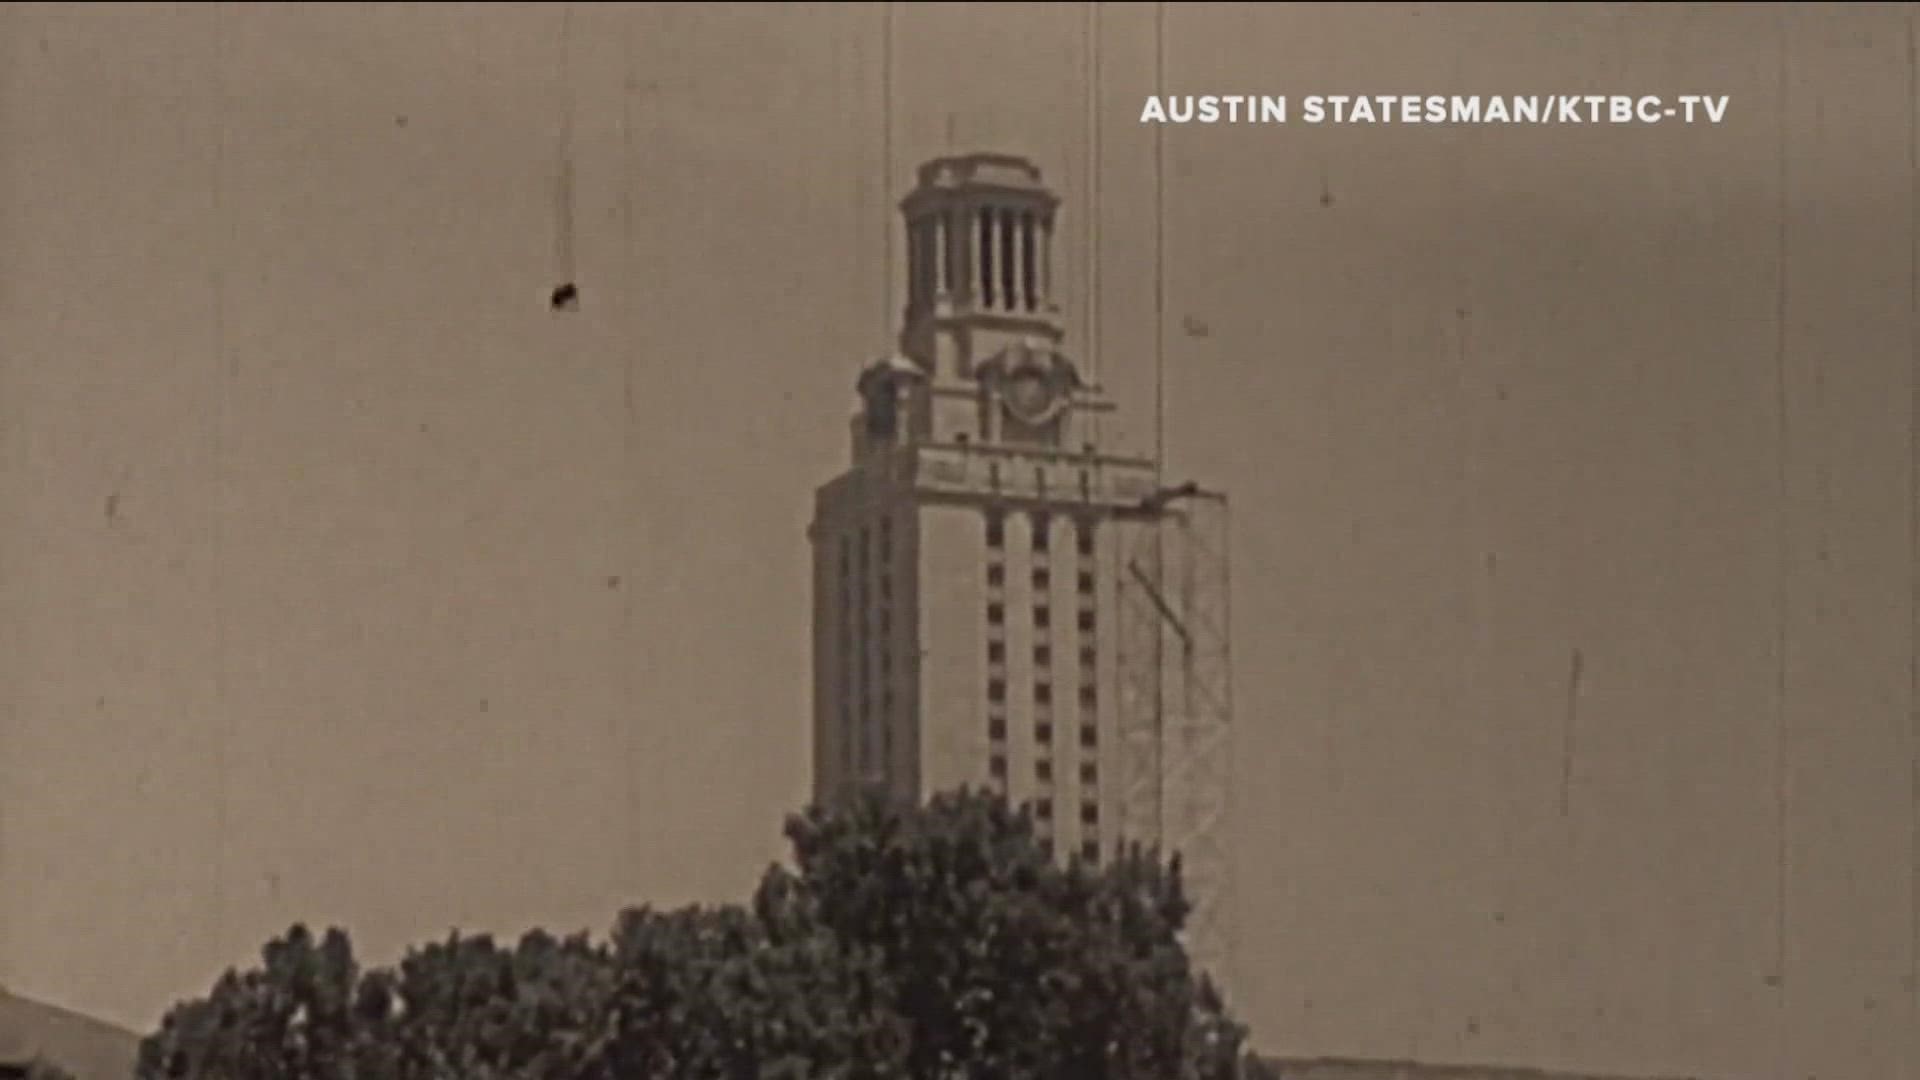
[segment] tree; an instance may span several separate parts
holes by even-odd
[[[840,1080],[888,1080],[906,1076],[910,1028],[895,1006],[896,990],[879,950],[836,934],[823,922],[803,884],[784,868],[770,868],[754,897],[753,907],[763,946],[756,954],[757,993],[751,1018],[762,1059],[772,1070],[759,1074],[769,1079],[788,1076]]]
[[[613,1053],[619,1076],[700,1077],[777,1080],[877,1080],[902,1075],[903,1027],[891,1011],[877,958],[847,945],[824,931],[784,872],[775,868],[764,879],[751,908],[694,908],[666,914],[643,908],[624,912],[615,931],[613,950],[619,983],[617,1011],[623,1020]]]
[[[962,791],[909,810],[877,796],[835,808],[815,808],[788,824],[802,890],[818,918],[838,940],[878,954],[895,995],[894,1008],[910,1025],[909,1075],[919,1078],[1083,1077],[1115,1080],[1231,1077],[1244,1037],[1205,978],[1192,971],[1178,939],[1187,911],[1176,862],[1166,865],[1135,847],[1098,871],[1078,862],[1062,869],[1044,855],[1028,819],[989,794]]]
[[[253,1076],[349,1077],[355,1075],[356,1058],[378,1048],[378,1032],[367,1023],[367,1011],[379,1003],[362,984],[346,933],[332,928],[317,943],[306,927],[298,925],[262,949],[262,966],[244,974],[229,969],[206,998],[179,1004],[164,1017],[159,1031],[142,1043],[137,1069],[139,1077]]]
[[[266,946],[257,969],[224,974],[205,998],[177,1005],[140,1048],[139,1080],[197,1077],[255,1080],[1017,1080],[1070,1076],[1092,1080],[1226,1080],[1235,1075],[1244,1037],[1205,978],[1191,969],[1177,938],[1187,911],[1177,866],[1132,849],[1102,868],[1056,865],[1042,853],[1028,820],[988,794],[958,793],[914,809],[874,798],[807,812],[788,820],[795,866],[770,868],[747,905],[623,911],[606,943],[533,931],[508,948],[488,937],[458,935],[411,951],[392,969],[360,970],[344,931],[330,930],[318,941],[301,925]]]
[[[459,936],[408,953],[394,976],[379,974],[376,993],[385,1010],[372,1013],[374,1041],[384,1052],[373,1065],[378,1076],[426,1080],[448,1078],[515,1078],[519,1080],[604,1080],[612,1075],[607,1070],[608,1053],[617,1029],[612,1011],[614,975],[606,950],[581,935],[560,939],[536,930],[525,935],[513,949],[500,948],[489,936]]]

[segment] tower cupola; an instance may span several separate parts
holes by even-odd
[[[1053,248],[1059,199],[1044,183],[1040,169],[1024,158],[996,152],[936,158],[917,169],[915,188],[900,203],[905,239],[905,302],[897,354],[865,370],[859,388],[863,414],[855,420],[855,456],[902,444],[1001,445],[1051,449],[1091,449],[1092,428],[1080,419],[1110,408],[1062,347],[1065,329],[1055,288]]]
[[[916,187],[901,203],[906,239],[907,299],[901,338],[902,351],[936,375],[971,375],[970,365],[999,348],[967,348],[991,337],[999,345],[1032,338],[1056,344],[1062,336],[1060,309],[1054,294],[1052,247],[1058,198],[1043,184],[1040,169],[1022,157],[981,153],[933,159],[918,170]],[[953,364],[966,364],[969,370],[953,371]]]

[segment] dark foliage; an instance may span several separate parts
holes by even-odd
[[[1223,1080],[1236,1074],[1244,1036],[1206,980],[1191,970],[1177,938],[1186,912],[1177,868],[1134,850],[1099,869],[1050,863],[1022,817],[987,795],[960,793],[909,809],[877,800],[797,815],[787,826],[795,866],[771,868],[747,906],[625,911],[605,944],[532,932],[511,947],[460,935],[411,951],[394,969],[360,970],[344,933],[333,929],[318,939],[299,925],[265,948],[258,968],[224,975],[206,997],[178,1005],[141,1047],[139,1080],[194,1077],[246,1080],[1019,1080],[1068,1076],[1090,1080]]]

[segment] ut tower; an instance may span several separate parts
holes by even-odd
[[[1123,843],[1140,842],[1179,854],[1195,907],[1190,938],[1198,959],[1217,971],[1231,932],[1226,836],[1230,718],[1224,499],[1188,485],[1165,487],[1157,462],[1102,446],[1099,418],[1113,407],[1066,345],[1054,288],[1057,200],[1027,160],[978,153],[928,162],[904,202],[906,301],[897,354],[866,367],[858,378],[850,468],[817,491],[814,522],[814,794],[821,801],[870,787],[910,801],[963,786],[991,788],[1029,809],[1043,843],[1059,857],[1099,861]]]

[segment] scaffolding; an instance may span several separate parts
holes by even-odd
[[[1229,986],[1234,941],[1233,866],[1231,843],[1232,696],[1230,650],[1229,514],[1226,497],[1188,485],[1163,490],[1128,514],[1119,588],[1120,720],[1123,755],[1122,831],[1126,839],[1178,858],[1190,906],[1184,942],[1195,965],[1222,987]]]

